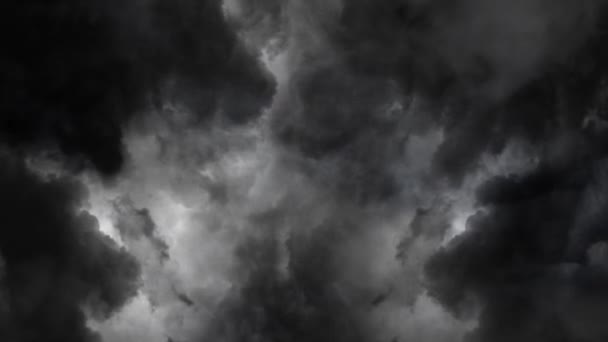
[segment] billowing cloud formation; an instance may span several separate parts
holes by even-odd
[[[3,46],[0,58],[0,161],[3,166],[0,172],[0,220],[0,340],[14,342],[60,341],[100,341],[101,336],[90,328],[94,322],[109,319],[141,291],[157,288],[149,286],[139,287],[152,275],[167,276],[160,266],[168,259],[167,244],[155,234],[155,227],[147,212],[124,202],[115,204],[120,216],[115,225],[124,241],[117,242],[104,234],[97,218],[88,211],[87,179],[118,177],[125,161],[123,134],[154,110],[165,107],[186,108],[193,113],[193,124],[203,126],[212,122],[228,126],[243,124],[260,115],[262,107],[268,104],[274,91],[274,83],[256,57],[257,52],[248,50],[224,19],[221,1],[73,1],[9,1],[0,4],[1,34]],[[188,296],[176,285],[169,297],[188,302]],[[141,261],[148,254],[159,259],[151,266]]]
[[[3,152],[0,157],[3,166],[0,172],[1,203],[0,256],[1,262],[0,288],[2,308],[0,312],[0,336],[1,340],[18,342],[33,341],[97,341],[98,337],[87,328],[85,312],[104,320],[124,304],[137,291],[139,267],[135,259],[99,231],[96,218],[81,208],[86,197],[86,191],[83,185],[68,177],[51,176],[43,178],[29,171],[22,161]]]
[[[536,145],[537,166],[523,173],[498,176],[487,181],[476,191],[480,210],[467,221],[467,231],[430,260],[428,272],[433,294],[457,315],[467,315],[474,306],[480,310],[479,327],[469,338],[473,341],[600,341],[606,339],[606,330],[594,319],[606,310],[605,293],[601,290],[606,278],[603,250],[605,242],[604,222],[605,192],[605,85],[606,69],[603,36],[598,34],[590,37],[573,60],[519,90],[517,94],[499,108],[514,108],[525,115],[513,122],[522,128],[535,130],[522,135],[531,139]],[[507,139],[521,136],[507,127],[497,132]],[[604,23],[596,29],[601,33]]]
[[[520,176],[493,179],[482,186],[479,196],[485,209],[468,219],[467,232],[453,241],[447,248],[434,256],[428,266],[428,271],[433,284],[433,291],[441,301],[459,315],[471,309],[467,302],[482,301],[480,327],[473,337],[473,341],[505,341],[509,340],[532,341],[600,341],[606,338],[606,329],[595,319],[607,310],[606,293],[602,290],[608,276],[605,257],[606,233],[603,227],[605,221],[603,192],[604,188],[605,165],[603,161],[580,161],[578,165],[559,169],[551,168]]]
[[[601,1],[586,1],[576,4],[569,1],[555,1],[535,0],[531,1],[471,0],[444,1],[402,0],[384,1],[380,4],[367,0],[341,1],[336,23],[330,22],[328,30],[332,39],[357,72],[383,74],[389,78],[396,78],[409,90],[429,92],[434,95],[452,96],[456,94],[475,97],[480,104],[492,99],[499,99],[509,95],[513,90],[534,79],[555,65],[564,63],[572,52],[579,48],[594,30]]]
[[[309,5],[290,5],[286,10],[296,23],[285,29],[293,31],[290,82],[294,94],[288,101],[289,110],[304,119],[291,119],[287,126],[290,130],[279,130],[287,139],[295,135],[299,145],[320,145],[321,150],[327,153],[339,142],[345,146],[387,119],[377,105],[387,103],[390,82],[395,82],[405,99],[396,99],[417,119],[408,121],[407,129],[416,132],[429,127],[440,127],[446,131],[446,139],[435,159],[436,171],[458,182],[467,174],[484,153],[499,153],[513,137],[538,141],[549,138],[559,124],[577,125],[585,115],[579,107],[590,102],[605,72],[605,52],[601,47],[601,1],[589,1],[579,5],[568,1],[484,1],[466,0],[449,2],[439,1],[353,1],[313,2]],[[424,103],[424,107],[407,108],[412,96],[418,96],[416,101]],[[397,123],[388,121],[389,128]]]
[[[467,320],[479,313],[479,325],[466,339],[476,341],[522,340],[527,341],[603,341],[606,331],[592,317],[606,310],[600,288],[604,281],[601,188],[605,127],[604,117],[606,62],[603,35],[605,11],[603,1],[588,1],[581,4],[564,1],[468,1],[312,1],[305,4],[290,1],[279,11],[272,0],[257,8],[273,10],[255,17],[274,21],[286,31],[286,82],[276,99],[270,129],[279,145],[286,148],[297,170],[304,170],[312,182],[331,194],[324,198],[325,205],[350,203],[361,212],[379,204],[411,209],[436,195],[448,203],[419,211],[397,253],[406,263],[418,242],[435,241],[429,248],[437,248],[455,216],[453,195],[460,196],[474,188],[488,156],[503,155],[513,143],[527,146],[526,159],[532,162],[517,175],[499,175],[477,189],[479,212],[469,219],[464,233],[430,259],[422,286],[456,316]],[[252,335],[262,340],[382,340],[380,330],[368,325],[371,316],[360,313],[362,294],[347,286],[333,292],[351,261],[340,259],[336,270],[331,268],[346,241],[362,236],[360,231],[377,229],[378,222],[369,223],[352,212],[333,208],[332,215],[321,223],[290,229],[295,246],[285,243],[291,271],[296,283],[282,282],[274,270],[249,266],[261,278],[249,277],[225,322],[245,322],[243,326],[228,325],[224,331],[235,342]],[[425,174],[413,174],[417,188],[400,179],[416,166],[404,164],[411,138],[438,129],[443,137]],[[266,257],[259,265],[273,264],[277,254],[276,241],[272,237],[257,243],[267,244],[266,253],[258,244],[242,263]],[[318,256],[324,260],[309,273],[297,263],[299,251],[309,252],[307,266]],[[303,301],[295,310],[276,298],[284,291]],[[242,1],[233,13],[255,13],[255,2]],[[317,232],[321,248],[314,239],[296,238],[297,232],[308,229]],[[372,303],[394,302],[388,290],[373,299]],[[274,214],[280,222],[292,222],[291,213]],[[384,212],[381,221],[390,221],[391,213]],[[346,332],[342,327],[342,319],[351,322]],[[370,284],[374,280],[358,278],[359,283]],[[322,335],[305,335],[321,329]],[[435,218],[424,217],[428,210]],[[580,317],[568,318],[573,311]]]
[[[11,1],[1,4],[2,38],[5,43],[2,54],[0,84],[3,96],[0,106],[0,139],[12,146],[38,150],[54,146],[82,165],[83,160],[91,163],[104,174],[112,174],[118,172],[123,160],[122,132],[125,125],[136,113],[167,100],[188,106],[199,113],[201,120],[216,117],[233,122],[242,122],[257,114],[259,107],[267,103],[273,91],[272,82],[261,70],[223,20],[219,1],[114,1]]]
[[[99,216],[102,230],[115,238],[139,264],[142,285],[131,303],[122,306],[135,291],[135,272],[112,279],[125,288],[118,300],[92,301],[100,283],[92,283],[70,297],[81,341],[92,337],[80,308],[91,310],[89,326],[107,341],[388,341],[479,342],[512,341],[605,341],[607,333],[598,318],[606,312],[606,238],[603,231],[606,117],[605,6],[604,1],[494,0],[293,0],[151,1],[46,4],[16,2],[6,20],[25,39],[9,44],[5,81],[8,97],[2,104],[0,135],[16,159],[38,157],[40,152],[62,150],[70,164],[91,163],[102,175],[115,174],[115,182],[108,185],[90,173],[80,174],[92,192],[92,212]],[[16,301],[9,285],[15,258],[2,257],[0,302]],[[17,174],[30,175],[27,183],[45,187],[58,181],[42,179],[22,167]],[[26,326],[55,332],[44,319],[6,332],[22,334]],[[39,206],[61,211],[61,200]],[[21,316],[2,310],[3,317],[18,322]],[[62,268],[61,272],[79,280],[80,273]],[[269,75],[260,65],[265,65],[276,79],[276,93]],[[115,263],[112,274],[121,274],[121,263]],[[10,254],[11,246],[0,245],[0,252]],[[95,242],[109,240],[97,232]]]

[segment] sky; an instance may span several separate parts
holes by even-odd
[[[608,8],[605,0],[95,0],[4,0],[0,5],[2,47],[0,61],[0,342],[602,342],[608,340],[608,328],[602,319],[608,314],[608,103]]]

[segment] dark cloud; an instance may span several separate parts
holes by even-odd
[[[403,306],[414,311],[425,286],[435,300],[463,321],[478,314],[479,324],[466,339],[475,342],[523,341],[600,342],[608,337],[600,318],[608,312],[608,256],[606,201],[606,86],[608,51],[605,47],[606,14],[603,1],[531,0],[388,0],[312,1],[226,0],[231,18],[225,23],[221,1],[206,0],[81,2],[62,0],[54,3],[8,1],[0,5],[5,51],[0,59],[0,139],[17,154],[59,149],[73,164],[92,163],[103,175],[116,174],[122,163],[123,128],[139,113],[154,106],[165,107],[156,112],[179,115],[182,105],[189,112],[179,124],[159,123],[167,132],[156,132],[160,158],[171,165],[181,193],[191,195],[194,208],[210,205],[195,217],[236,246],[227,290],[201,329],[191,329],[209,341],[388,341],[418,334],[372,324],[373,317],[389,318]],[[95,229],[96,219],[77,208],[86,197],[78,185],[65,178],[44,179],[28,171],[18,157],[5,157],[7,166],[0,173],[6,230],[0,233],[0,305],[1,338],[11,341],[89,341],[97,338],[86,326],[84,308],[104,319],[124,304],[137,288],[138,264]],[[154,278],[143,288],[154,307],[173,303],[203,317],[204,290],[185,285],[163,264],[169,253],[148,211],[128,202],[115,202],[116,226],[124,242],[142,262],[143,278]],[[529,148],[529,157],[538,161],[519,174],[494,176],[476,189],[476,213],[468,219],[467,229],[430,258],[422,282],[413,268],[440,245],[452,227],[458,199],[450,198],[466,193],[485,156],[498,156],[515,141]],[[261,139],[235,138],[225,128],[257,117],[273,95],[273,84],[249,49],[267,45],[284,49],[285,70],[267,122],[258,121]],[[379,252],[356,240],[368,241],[389,223],[409,232],[400,244],[387,245],[391,261],[401,261],[404,276],[377,276],[371,261]],[[441,141],[428,167],[410,164],[425,158],[407,158],[411,141],[432,131],[440,132]],[[184,134],[186,126],[210,123],[220,128],[203,143],[195,138],[205,129]],[[396,223],[397,212],[418,208],[410,224]],[[204,163],[219,165],[217,174]]]
[[[337,283],[340,276],[340,267],[334,248],[341,234],[348,234],[349,225],[318,227],[319,231],[311,234],[307,237],[297,232],[286,241],[280,240],[281,221],[286,213],[280,210],[261,214],[254,218],[253,228],[269,230],[264,233],[253,236],[242,243],[235,251],[238,257],[243,281],[223,303],[205,338],[211,340],[242,341],[246,340],[267,341],[365,341],[363,328],[357,325],[356,303],[350,301],[348,290],[341,289]],[[290,260],[281,270],[281,260],[286,257]],[[370,301],[358,304],[364,306],[368,306]]]
[[[97,219],[86,211],[81,210],[87,195],[83,186],[68,177],[51,176],[43,178],[29,171],[21,161],[2,151],[0,157],[3,166],[0,172],[0,197],[2,229],[0,229],[0,299],[2,306],[0,313],[0,340],[21,342],[32,341],[99,341],[97,335],[87,328],[87,312],[99,319],[107,318],[129,300],[136,292],[139,282],[139,267],[134,259],[99,230]]]
[[[133,257],[100,232],[96,218],[82,209],[87,199],[85,186],[70,178],[69,173],[89,166],[104,176],[116,175],[123,164],[123,132],[140,115],[166,105],[192,112],[196,126],[217,120],[225,125],[242,124],[259,115],[262,107],[268,104],[274,91],[273,82],[261,66],[254,51],[248,50],[222,16],[222,2],[218,0],[133,1],[16,1],[11,0],[0,3],[1,38],[4,44],[0,56],[0,142],[2,146],[0,180],[3,229],[0,233],[0,340],[20,342],[53,341],[98,341],[99,337],[87,327],[88,314],[98,319],[109,318],[135,294],[140,284],[140,266]],[[155,226],[147,212],[125,204],[117,227],[124,239],[148,241],[160,259],[166,259],[168,246],[155,234]],[[40,176],[25,165],[41,156],[64,162],[58,166],[66,176]]]
[[[478,171],[483,155],[500,155],[510,143],[523,141],[540,161],[523,174],[494,177],[477,189],[478,212],[468,220],[466,231],[432,257],[426,268],[426,284],[432,296],[459,318],[471,318],[480,310],[479,325],[467,339],[471,341],[604,341],[608,335],[598,318],[606,314],[606,294],[601,289],[606,284],[605,181],[605,84],[607,72],[605,40],[606,12],[603,2],[466,0],[452,1],[388,1],[354,0],[341,2],[334,8],[311,1],[312,12],[320,15],[312,19],[298,12],[289,14],[315,28],[306,33],[321,41],[320,48],[303,44],[310,41],[297,36],[290,41],[290,73],[283,98],[277,100],[271,128],[277,142],[306,161],[296,166],[332,193],[363,198],[355,205],[362,209],[371,203],[394,203],[400,186],[392,169],[411,133],[416,135],[430,128],[443,131],[444,138],[433,159],[431,179],[438,183],[447,178],[456,192],[466,177]],[[223,315],[223,332],[238,342],[250,334],[260,340],[372,340],[356,318],[355,309],[340,301],[342,295],[329,290],[335,282],[334,249],[344,237],[323,237],[330,248],[305,239],[294,243],[290,263],[293,279],[281,282],[275,267],[278,249],[276,240],[248,241],[255,246],[242,261],[248,277]],[[412,236],[402,242],[398,255],[405,259],[415,239],[440,239],[449,229],[448,208],[431,208],[430,214],[420,210],[411,225]],[[424,110],[409,115],[421,117],[413,121],[405,116],[414,97],[425,104]],[[343,229],[332,227],[329,231],[351,236],[358,234],[351,226]],[[342,330],[342,321],[351,319],[360,329]],[[388,295],[380,294],[366,302],[382,305]],[[395,103],[406,109],[391,117],[389,108]],[[294,307],[285,304],[282,295],[291,298]],[[300,254],[307,266],[298,264]],[[425,122],[417,127],[412,122]]]
[[[278,0],[225,0],[224,4],[229,22],[240,32],[244,32],[251,39],[253,44],[259,46],[263,46],[273,40],[275,40],[273,52],[279,52],[280,48],[284,48],[285,40],[289,33],[285,30],[286,20],[286,2]]]
[[[1,35],[4,43],[0,66],[0,88],[3,94],[0,106],[0,139],[12,146],[36,150],[49,148],[55,145],[78,165],[84,160],[90,162],[103,174],[114,174],[122,165],[122,131],[130,118],[154,104],[170,101],[185,105],[205,118],[218,116],[230,122],[242,122],[259,114],[260,107],[268,103],[273,91],[272,83],[253,56],[237,41],[236,34],[224,23],[220,1],[84,1],[65,0],[51,2],[8,0],[0,4]]]
[[[404,158],[404,148],[410,135],[424,134],[430,129],[442,129],[445,137],[433,159],[433,178],[439,180],[446,178],[457,186],[472,171],[478,168],[481,157],[487,154],[500,154],[511,141],[521,140],[536,144],[553,139],[565,130],[576,130],[581,126],[606,72],[606,51],[603,47],[602,1],[589,1],[579,6],[566,1],[550,2],[541,0],[512,2],[471,0],[447,1],[383,1],[354,0],[327,4],[314,2],[302,8],[287,5],[280,11],[274,1],[263,1],[255,15],[269,21],[283,23],[279,30],[293,35],[289,42],[289,77],[283,93],[275,104],[272,132],[279,142],[308,161],[297,168],[310,170],[323,185],[366,201],[392,198],[399,194],[399,175],[395,175],[395,164]],[[239,1],[244,12],[251,11],[256,2]],[[290,26],[285,16],[296,22]]]
[[[450,219],[449,214],[450,206],[446,204],[436,204],[428,208],[418,208],[414,217],[410,224],[410,234],[399,243],[397,257],[407,260],[408,254],[411,250],[413,244],[420,239],[439,239],[443,238],[450,227]]]
[[[118,232],[121,240],[131,254],[140,264],[143,283],[140,289],[145,295],[150,304],[154,307],[165,305],[169,303],[178,302],[187,307],[193,307],[196,303],[186,292],[180,279],[176,278],[175,272],[171,268],[171,258],[169,247],[159,232],[159,228],[153,220],[148,209],[138,209],[129,197],[122,197],[112,201],[113,206],[114,226]]]
[[[145,248],[150,255],[155,255],[158,259],[161,262],[169,258],[168,247],[164,240],[158,234],[156,225],[152,219],[147,209],[137,209],[129,198],[121,198],[113,201],[116,218],[114,226],[118,231],[122,240],[128,245],[132,245],[131,250]]]
[[[322,5],[315,2],[305,11],[292,13],[299,25],[285,26],[282,31],[295,31],[291,49],[299,58],[294,57],[289,66],[291,70],[285,104],[280,106],[275,129],[282,142],[295,146],[307,156],[318,158],[333,154],[349,162],[361,155],[387,155],[386,159],[357,161],[357,169],[373,164],[386,171],[399,154],[385,152],[403,140],[393,132],[423,133],[431,127],[444,130],[446,139],[435,156],[434,167],[438,177],[445,177],[457,184],[478,165],[479,158],[486,153],[499,154],[513,138],[537,143],[552,138],[562,130],[576,128],[581,125],[607,70],[603,38],[605,9],[602,1],[588,1],[581,5],[565,1],[486,1],[478,0],[438,1],[384,1],[354,0]],[[394,117],[386,115],[386,108],[399,103],[412,118],[405,119],[403,111]],[[383,176],[361,179],[360,184],[377,182],[381,188]],[[310,20],[306,15],[318,15],[319,21]],[[418,107],[411,107],[413,97],[418,103]]]
[[[305,156],[304,165],[298,165],[298,169],[308,169],[312,177],[319,179],[327,186],[350,197],[354,196],[365,202],[395,196],[397,191],[395,176],[389,166],[391,162],[402,157],[408,133],[402,108],[394,107],[396,91],[391,83],[381,78],[361,78],[336,65],[328,65],[311,71],[303,67],[301,74],[294,75],[286,101],[279,104],[273,125],[273,131],[279,141],[297,154]]]
[[[484,155],[500,155],[512,142],[523,142],[540,162],[524,173],[494,177],[477,189],[477,213],[468,219],[467,230],[435,254],[427,264],[424,284],[432,297],[458,317],[466,320],[479,312],[479,324],[467,341],[604,341],[608,334],[598,318],[606,314],[606,296],[601,289],[606,284],[605,181],[605,85],[608,51],[604,48],[605,10],[603,2],[466,0],[448,1],[388,1],[354,0],[319,2],[277,9],[275,1],[241,2],[246,10],[255,12],[254,20],[277,20],[273,26],[291,35],[287,40],[289,76],[274,105],[270,128],[276,143],[287,151],[282,168],[299,172],[328,193],[326,201],[351,205],[361,212],[376,204],[410,206],[401,200],[401,174],[396,172],[410,138],[434,129],[442,132],[444,138],[433,158],[430,173],[420,177],[419,182],[438,183],[449,179],[449,187],[422,184],[423,191],[458,191],[464,180],[478,170]],[[339,287],[341,272],[350,265],[338,255],[346,240],[377,227],[336,209],[311,235],[293,233],[285,243],[277,232],[299,218],[281,206],[295,205],[286,200],[260,222],[252,220],[252,230],[264,232],[245,239],[236,252],[243,279],[224,302],[207,338],[234,341],[374,341],[378,332],[363,324],[362,308],[384,307],[394,296],[390,290],[372,294]],[[398,246],[394,256],[405,262],[417,241],[430,240],[435,248],[450,229],[454,209],[449,202],[416,211],[409,236]],[[287,278],[279,266],[287,254]],[[310,228],[300,222],[289,232]],[[259,2],[262,14],[251,10]],[[284,23],[285,15],[296,24]]]
[[[535,0],[531,1],[473,0],[441,1],[390,0],[379,3],[369,0],[344,1],[337,16],[337,23],[328,25],[327,29],[336,49],[352,67],[355,72],[382,74],[389,78],[398,80],[407,91],[420,91],[436,96],[474,96],[479,103],[508,96],[513,90],[534,79],[553,66],[561,64],[579,47],[594,30],[601,1],[587,1],[583,4],[575,4],[568,1],[555,1]]]
[[[603,256],[605,213],[605,130],[602,125],[606,109],[605,103],[606,51],[603,47],[604,20],[567,62],[519,88],[509,99],[494,106],[489,118],[481,123],[473,123],[478,116],[472,114],[461,123],[454,140],[448,138],[439,152],[437,160],[446,174],[466,174],[480,151],[500,151],[504,144],[514,139],[526,139],[538,147],[539,165],[522,174],[491,178],[476,190],[480,211],[468,220],[467,230],[431,259],[427,267],[430,288],[436,298],[458,315],[465,315],[475,308],[481,309],[479,327],[469,338],[473,341],[601,341],[606,338],[606,331],[594,317],[606,311],[606,294],[599,289],[605,284],[606,272]],[[499,146],[495,150],[484,147],[479,151],[467,152],[466,146]]]
[[[604,228],[606,220],[605,209],[606,204],[605,187],[606,168],[605,153],[591,158],[575,155],[565,164],[546,164],[523,175],[492,178],[478,189],[478,198],[482,209],[468,220],[467,231],[434,256],[426,266],[432,293],[456,314],[464,314],[478,303],[481,310],[479,327],[471,337],[473,341],[599,341],[605,340],[607,331],[594,317],[608,310],[606,292],[601,290],[608,278],[604,248],[607,235]]]

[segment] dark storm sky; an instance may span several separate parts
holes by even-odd
[[[0,340],[12,342],[157,341],[291,342],[460,341],[600,342],[608,338],[603,318],[608,312],[608,196],[608,153],[606,7],[602,0],[120,0],[4,0],[0,6],[2,47],[0,58]]]

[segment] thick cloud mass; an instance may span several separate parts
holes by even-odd
[[[96,335],[87,329],[85,311],[99,318],[107,317],[124,304],[137,291],[139,268],[136,261],[108,237],[99,232],[96,218],[80,208],[86,198],[86,192],[82,185],[66,177],[51,177],[45,180],[27,170],[21,161],[2,152],[1,159],[3,167],[0,172],[1,204],[0,255],[2,262],[0,282],[2,305],[0,316],[0,338],[5,341],[25,342],[30,341],[97,341]]]
[[[0,139],[12,146],[39,149],[55,145],[74,160],[90,161],[101,173],[112,174],[118,171],[123,161],[122,133],[125,125],[136,113],[168,99],[189,106],[200,114],[201,119],[217,116],[233,122],[241,122],[256,115],[272,94],[272,81],[258,68],[258,64],[238,42],[236,36],[223,21],[219,0],[197,1],[78,1],[74,0],[48,1],[10,1],[0,4],[0,19],[3,23],[2,38],[4,43],[0,67],[0,88],[3,94],[0,106]]]
[[[290,2],[279,12],[272,0],[257,7],[271,10],[255,16],[271,20],[287,32],[287,82],[276,98],[271,127],[277,143],[304,160],[301,167],[313,183],[330,192],[327,203],[350,203],[361,212],[379,204],[409,209],[434,197],[443,198],[446,204],[420,208],[411,223],[407,237],[396,247],[395,256],[405,263],[415,260],[417,243],[435,243],[448,235],[458,202],[451,197],[475,188],[477,202],[463,232],[436,253],[426,265],[423,284],[431,296],[462,321],[479,315],[478,327],[463,339],[470,341],[603,341],[607,335],[598,318],[608,309],[602,287],[606,280],[604,212],[605,142],[605,83],[606,77],[605,6],[602,1],[571,2],[567,1],[379,1],[354,0],[300,3]],[[253,274],[229,306],[226,322],[245,322],[224,331],[241,331],[262,341],[315,340],[381,340],[386,332],[369,324],[372,315],[362,314],[361,292],[347,286],[332,292],[345,279],[331,264],[339,259],[338,270],[349,269],[348,262],[338,257],[345,241],[377,227],[368,223],[345,223],[356,214],[336,210],[313,235],[320,240],[297,237],[292,226],[289,236],[298,242],[286,245],[291,278],[283,283],[273,269],[258,266],[276,263],[276,240],[255,240],[265,252],[250,252],[243,262]],[[515,143],[525,144],[530,162],[522,172],[491,177],[477,188],[475,181],[488,156],[500,156]],[[443,138],[423,175],[403,172],[416,166],[407,165],[407,150],[412,138],[439,129]],[[386,290],[370,301],[384,308],[398,301]],[[283,291],[303,300],[298,310],[280,303]],[[252,13],[255,2],[241,1],[241,12]],[[311,273],[305,271],[319,256],[325,261]],[[246,337],[225,332],[229,340],[240,341]],[[415,177],[418,189],[402,179],[406,176]],[[307,267],[298,264],[298,255],[306,255]],[[291,223],[291,213],[278,214]],[[305,335],[312,331],[324,331],[319,335]],[[413,336],[403,332],[396,339]]]
[[[100,341],[100,336],[89,328],[90,319],[102,321],[113,316],[139,292],[142,279],[152,271],[138,259],[148,247],[161,260],[168,259],[166,243],[154,234],[154,225],[146,211],[125,206],[122,221],[116,223],[126,243],[124,248],[102,233],[97,218],[83,209],[87,207],[87,188],[77,178],[95,179],[96,175],[118,177],[126,159],[123,137],[128,128],[145,119],[147,112],[167,107],[188,109],[193,115],[193,124],[202,126],[218,122],[227,127],[245,123],[260,115],[262,107],[268,105],[274,91],[273,81],[256,58],[257,51],[249,51],[223,18],[221,1],[146,1],[10,0],[0,3],[2,51],[0,55],[0,192],[0,340],[9,342],[70,341]],[[175,293],[182,301],[186,301],[187,295]]]
[[[438,342],[598,342],[608,340],[608,330],[600,319],[608,313],[607,155],[608,51],[605,44],[608,13],[604,0],[203,0],[7,1],[0,5],[3,45],[0,61],[0,143],[3,149],[0,188],[0,340],[10,342],[124,340],[243,342],[397,342],[401,341]],[[83,210],[88,185],[94,216]],[[46,176],[48,163],[62,176]]]
[[[467,301],[478,300],[482,302],[480,327],[473,338],[474,341],[600,341],[606,338],[607,331],[597,319],[606,309],[606,293],[602,290],[608,277],[605,255],[606,233],[603,227],[606,218],[604,213],[605,199],[600,194],[604,191],[605,161],[583,162],[575,167],[560,170],[536,171],[529,175],[491,180],[482,187],[479,197],[486,209],[468,219],[468,232],[453,241],[448,248],[434,256],[428,266],[433,293],[454,312],[460,314],[467,310]]]
[[[497,110],[520,111],[521,117],[498,117],[503,123],[499,139],[528,138],[541,148],[539,166],[523,174],[501,176],[490,179],[477,190],[480,211],[467,221],[467,230],[431,259],[427,268],[433,294],[456,314],[464,315],[476,301],[480,306],[480,326],[470,337],[474,341],[603,341],[607,332],[597,320],[607,309],[603,287],[607,279],[605,254],[605,199],[605,109],[604,85],[606,74],[604,36],[599,34],[592,36],[570,62],[522,88]]]
[[[280,243],[268,241],[273,236],[267,236],[249,241],[240,247],[238,251],[244,269],[246,282],[237,295],[227,301],[218,313],[217,321],[212,321],[213,327],[204,340],[215,340],[244,341],[250,338],[262,341],[365,341],[363,331],[356,325],[356,311],[340,295],[338,288],[333,286],[337,270],[333,259],[332,250],[333,238],[325,234],[319,234],[314,241],[299,241],[303,248],[299,248],[294,241],[289,241],[287,248],[290,256],[288,276],[283,277],[277,268],[281,261]]]

